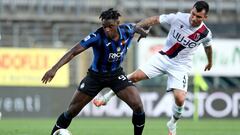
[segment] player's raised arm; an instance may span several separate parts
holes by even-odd
[[[209,71],[212,67],[212,47],[210,46],[206,46],[208,47],[204,47],[206,55],[207,55],[208,63],[205,67],[204,71]]]
[[[42,80],[42,84],[43,83],[47,84],[46,83],[51,81],[54,77],[58,69],[60,68],[71,60],[71,59],[85,50],[86,50],[85,48],[79,45],[79,43],[78,43],[73,47],[66,53],[65,54],[54,66],[45,73],[41,80]]]

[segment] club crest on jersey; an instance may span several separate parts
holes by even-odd
[[[121,48],[119,47],[117,47],[117,52],[120,52],[121,50]]]
[[[199,40],[201,36],[200,33],[196,33],[193,38],[195,40],[193,41],[198,41]]]

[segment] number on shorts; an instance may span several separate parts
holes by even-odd
[[[183,81],[183,88],[187,87],[186,86],[186,78],[184,74]]]
[[[118,79],[123,81],[127,79],[126,76],[122,75],[121,74],[118,78]]]

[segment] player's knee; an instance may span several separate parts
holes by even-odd
[[[176,98],[175,96],[175,101],[176,105],[181,106],[183,106],[185,101],[185,96],[177,96]]]
[[[176,105],[181,106],[183,106],[185,101],[186,96],[186,92],[181,90],[174,90],[174,94],[175,100]]]
[[[143,108],[143,104],[140,102],[135,102],[132,106],[133,113],[134,112],[139,113],[144,111]]]

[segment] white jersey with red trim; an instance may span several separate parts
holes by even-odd
[[[191,68],[193,55],[199,45],[203,44],[203,46],[209,46],[211,45],[212,37],[211,31],[207,28],[205,24],[202,22],[200,26],[196,27],[192,27],[189,19],[191,14],[187,13],[183,13],[179,12],[175,14],[166,14],[160,15],[159,19],[160,23],[166,23],[170,25],[171,26],[168,35],[165,46],[164,47],[160,53],[169,59],[169,62],[176,65],[180,65],[190,70]]]

